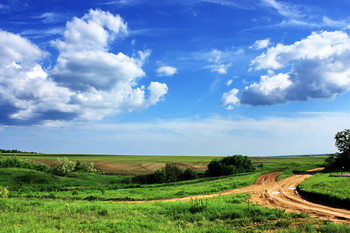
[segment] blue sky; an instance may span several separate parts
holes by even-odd
[[[345,0],[331,1],[226,0],[150,1],[138,0],[78,1],[55,0],[51,1],[19,0],[2,0],[0,6],[0,148],[51,153],[138,154],[181,155],[280,155],[330,153],[336,151],[333,138],[336,132],[349,127],[350,119],[350,13],[350,2]]]

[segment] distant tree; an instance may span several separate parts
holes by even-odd
[[[136,176],[131,179],[131,182],[136,183],[146,184],[161,183],[166,183],[179,181],[184,180],[194,179],[197,178],[197,175],[192,169],[188,168],[187,169],[183,171],[176,163],[166,163],[164,167],[162,169],[158,170],[151,174],[144,175],[140,175]]]
[[[208,169],[206,172],[208,176],[215,176],[230,175],[235,173],[239,173],[255,171],[255,168],[247,156],[239,155],[235,155],[231,156],[228,156],[223,158],[219,160],[215,159],[211,161],[208,165]]]
[[[330,157],[326,159],[327,166],[326,164],[326,169],[329,170],[338,170],[336,169],[350,170],[350,129],[346,129],[344,130],[336,133],[335,138],[335,144],[339,151],[340,152],[329,156]]]

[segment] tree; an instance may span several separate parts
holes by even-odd
[[[140,175],[136,176],[131,179],[131,182],[136,183],[146,184],[161,183],[166,183],[179,181],[184,180],[194,179],[197,178],[197,175],[195,171],[194,171],[190,168],[188,168],[184,171],[180,169],[176,163],[166,163],[164,167],[162,169],[158,170],[151,174],[144,175]]]
[[[350,170],[350,129],[346,129],[344,130],[336,133],[335,138],[335,144],[339,151],[340,152],[333,155],[330,155],[326,160],[327,166],[326,164],[326,169],[329,170],[335,170],[339,169],[346,170]]]
[[[255,171],[255,168],[247,156],[239,155],[234,155],[232,156],[228,156],[223,158],[219,160],[215,159],[211,161],[208,165],[207,175],[210,176],[215,176],[230,175],[235,173],[239,173]]]
[[[350,149],[350,129],[346,129],[342,131],[336,133],[335,138],[336,141],[335,144],[338,149],[341,153],[345,153],[349,151]]]

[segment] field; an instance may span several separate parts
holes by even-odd
[[[53,166],[54,166],[55,160],[60,157],[67,157],[72,160],[90,161],[94,162],[96,168],[102,170],[107,173],[116,174],[149,174],[162,167],[167,163],[176,163],[184,168],[191,168],[197,171],[206,170],[207,165],[210,161],[222,157],[216,156],[156,156],[124,155],[76,155],[54,154],[17,154],[18,158],[28,159]],[[287,169],[305,165],[322,165],[326,156],[301,156],[303,157],[293,156],[289,157],[285,156],[276,156],[274,157],[250,157],[251,161],[256,164],[262,164],[268,169],[276,167],[279,169],[283,167]]]
[[[6,187],[9,191],[8,197],[0,198],[0,213],[1,225],[0,232],[266,232],[350,232],[349,226],[309,217],[302,213],[287,213],[282,210],[266,208],[250,202],[250,194],[246,193],[223,196],[218,196],[207,199],[193,198],[189,201],[134,203],[128,203],[124,201],[164,199],[182,197],[202,194],[209,194],[247,186],[253,184],[260,175],[271,172],[282,171],[280,178],[289,176],[295,172],[321,166],[325,157],[310,157],[259,157],[251,158],[258,168],[256,172],[246,173],[220,177],[206,177],[202,175],[196,179],[164,184],[136,184],[125,181],[137,174],[146,174],[145,169],[141,173],[134,170],[126,174],[119,170],[115,169],[108,174],[77,172],[73,172],[67,176],[56,176],[47,172],[20,167],[0,168],[0,187]],[[202,171],[214,157],[188,156],[129,156],[63,155],[73,160],[103,162],[107,164],[124,164],[126,168],[134,167],[138,164],[158,164],[147,172],[153,172],[157,166],[161,167],[168,162],[173,162],[184,167],[202,166]],[[38,162],[45,161],[52,163],[61,155],[21,155],[21,159],[27,159]]]
[[[312,177],[302,182],[299,186],[302,191],[309,193],[309,195],[315,194],[320,195],[320,199],[327,200],[327,199],[332,201],[335,203],[343,203],[344,208],[344,205],[346,202],[349,209],[350,205],[350,177],[331,177],[329,173],[318,173]]]

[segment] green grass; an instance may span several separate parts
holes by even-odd
[[[302,182],[299,186],[300,189],[308,192],[322,194],[334,199],[345,200],[346,200],[350,201],[350,177],[330,177],[330,173],[318,173]]]
[[[11,197],[30,197],[49,198],[72,199],[105,200],[123,200],[130,199],[141,200],[162,199],[176,197],[181,197],[195,195],[216,193],[222,191],[247,186],[255,183],[258,176],[264,173],[275,171],[284,171],[283,176],[289,176],[293,171],[313,168],[319,166],[319,160],[313,161],[314,158],[305,157],[297,159],[299,162],[295,162],[296,158],[292,158],[280,157],[280,162],[275,158],[265,158],[263,167],[258,167],[258,172],[241,174],[224,177],[204,177],[197,179],[173,183],[148,185],[130,184],[122,181],[133,176],[117,175],[109,175],[75,172],[68,177],[61,177],[46,173],[22,168],[0,168],[0,186],[5,186],[9,188]],[[300,162],[304,159],[309,162]],[[265,162],[270,160],[275,162]]]
[[[350,227],[346,225],[340,225],[320,220],[308,218],[305,214],[287,213],[281,210],[265,208],[248,202],[249,194],[241,194],[226,196],[220,196],[204,200],[196,199],[186,202],[179,201],[171,202],[135,203],[118,202],[114,200],[131,199],[150,200],[220,192],[224,190],[242,187],[254,183],[259,175],[267,172],[285,170],[288,177],[294,171],[320,166],[322,159],[305,157],[297,158],[273,157],[268,158],[256,158],[265,165],[259,166],[257,172],[215,178],[205,177],[192,180],[163,184],[142,185],[125,183],[122,181],[133,176],[117,175],[107,175],[77,172],[72,173],[67,177],[55,176],[49,173],[23,168],[0,168],[0,186],[7,187],[10,191],[10,198],[0,198],[0,232],[127,232],[252,232],[350,232]],[[77,157],[70,157],[70,159],[90,161],[96,159],[96,155]],[[175,156],[170,158],[162,157],[162,162],[181,162],[180,158]],[[122,156],[128,164],[143,157]],[[185,157],[195,163],[204,163],[201,157],[194,158]],[[156,162],[157,156],[149,156],[147,160]],[[115,161],[119,156],[110,156],[111,160]],[[56,159],[58,155],[53,155],[52,159]]]
[[[17,154],[17,158],[38,159],[46,159],[55,160],[59,157],[67,157],[72,160],[97,161],[122,162],[129,162],[158,163],[177,162],[198,164],[199,165],[207,165],[212,159],[222,158],[222,156],[166,156],[144,155],[99,155],[77,154]],[[266,164],[273,163],[284,163],[299,162],[301,158],[303,162],[313,162],[323,163],[326,156],[271,156],[269,157],[249,157],[253,163],[262,163]]]
[[[121,183],[124,179],[131,176],[106,175],[85,173],[72,173],[70,177],[60,177],[45,173],[21,168],[0,168],[0,186],[5,186],[9,188],[11,197],[35,197],[58,198],[81,199],[97,199],[101,200],[116,199],[135,199],[142,200],[159,199],[175,197],[182,197],[192,195],[214,193],[229,189],[237,188],[253,184],[261,173],[252,173],[235,175],[226,177],[210,178],[202,178],[198,179],[165,184],[155,184],[149,185],[129,184]]]
[[[198,201],[168,203],[164,202],[150,203],[126,203],[55,200],[27,199],[16,198],[0,199],[0,213],[1,225],[0,232],[115,232],[221,232],[258,232],[289,229],[300,229],[305,221],[311,221],[311,228],[318,229],[324,228],[329,223],[305,218],[303,214],[288,213],[275,209],[270,209],[247,203],[248,194],[238,194],[231,196],[224,196],[208,199],[198,211],[191,211]],[[349,226],[343,225],[335,225],[339,228],[350,230]]]

